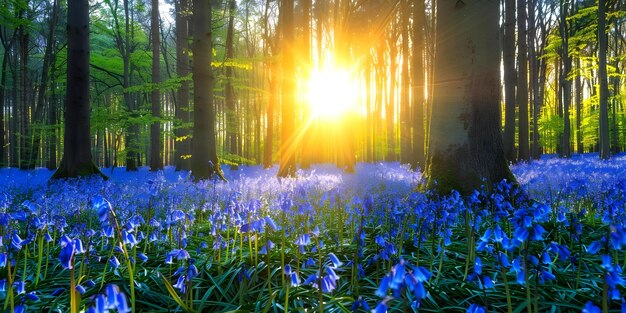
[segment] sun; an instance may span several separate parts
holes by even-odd
[[[344,69],[332,68],[326,68],[321,70],[314,70],[311,75],[307,85],[307,101],[313,117],[323,119],[338,119],[348,112],[356,110],[356,103],[359,91],[358,87],[349,71]]]

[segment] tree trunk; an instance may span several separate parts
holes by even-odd
[[[515,70],[515,20],[516,0],[505,0],[504,42],[503,47],[504,92],[505,112],[505,122],[503,140],[505,154],[508,160],[512,162],[516,161],[515,145],[516,115],[516,95],[515,93],[517,74]]]
[[[152,73],[151,108],[152,117],[155,119],[151,124],[150,129],[150,170],[155,171],[163,169],[162,148],[161,131],[160,127],[161,103],[159,87],[160,79],[160,42],[159,19],[159,0],[152,0],[151,17],[152,56]]]
[[[527,27],[526,0],[517,0],[518,8],[517,6],[518,42],[518,69],[517,90],[517,100],[519,107],[519,146],[518,159],[524,161],[530,161],[529,140],[529,119],[528,88],[528,70]]]
[[[283,62],[282,67],[283,71],[283,83],[281,93],[281,136],[280,159],[280,165],[278,173],[278,177],[295,176],[296,168],[295,156],[296,158],[297,137],[295,131],[296,80],[295,73],[295,52],[293,46],[295,41],[293,17],[294,13],[294,0],[282,0],[282,4],[280,12],[282,24],[282,45],[281,49],[283,56]]]
[[[582,119],[582,106],[583,108],[582,99],[583,95],[581,74],[580,73],[576,75],[574,85],[575,83],[575,95],[576,117],[576,152],[580,154],[584,153],[583,148],[583,142],[581,125]],[[581,70],[581,63],[580,58],[576,58],[576,66],[579,72]]]
[[[267,112],[267,116],[266,135],[264,143],[263,164],[263,168],[271,168],[273,165],[273,148],[274,126],[274,111],[277,100],[277,78],[275,61],[271,59],[269,54],[270,48],[270,44],[268,41],[270,40],[269,27],[269,10],[270,0],[266,0],[263,20],[264,24],[264,36],[266,40],[264,40],[264,55],[269,87],[269,96]]]
[[[387,136],[388,151],[387,152],[387,161],[390,162],[396,161],[395,122],[395,97],[397,66],[397,46],[396,48],[397,35],[394,30],[391,31],[389,42],[389,63],[390,61],[389,72],[388,101],[386,108]]]
[[[193,0],[193,16],[192,20],[193,28],[193,73],[194,95],[194,119],[191,165],[192,169],[192,175],[196,181],[211,178],[213,174],[217,174],[224,181],[224,177],[221,172],[217,155],[215,127],[215,114],[213,94],[215,79],[211,65],[212,57],[212,35],[211,8],[209,0]]]
[[[78,0],[68,0],[67,17],[67,49],[68,53],[67,66],[67,76],[65,122],[64,143],[64,154],[60,166],[54,174],[51,179],[72,178],[97,174],[107,179],[94,164],[90,144],[90,121],[89,80],[89,2]]]
[[[35,110],[32,116],[32,123],[37,125],[44,122],[44,111],[46,103],[46,93],[50,79],[50,69],[52,69],[51,64],[56,56],[54,51],[56,46],[54,41],[55,37],[55,33],[58,11],[58,1],[54,1],[52,5],[52,10],[50,15],[48,33],[43,60],[41,77],[38,89],[38,92]],[[27,138],[30,143],[26,152],[26,160],[23,168],[28,169],[34,169],[36,165],[36,162],[39,157],[39,153],[41,142],[41,131],[30,127],[27,132]]]
[[[5,147],[5,132],[4,111],[6,83],[7,69],[9,54],[10,50],[5,47],[2,62],[0,74],[0,168],[7,166],[7,161]]]
[[[401,81],[400,128],[400,140],[401,146],[400,161],[405,164],[410,163],[412,150],[411,143],[410,111],[409,96],[410,89],[409,62],[410,58],[409,47],[409,19],[410,13],[409,4],[409,0],[401,1],[403,9],[401,10],[402,20],[401,28],[402,38],[402,56]]]
[[[569,48],[568,43],[570,30],[567,22],[568,10],[568,4],[563,0],[560,2],[561,6],[561,14],[560,29],[562,41],[562,49],[561,54],[563,70],[562,74],[560,78],[562,96],[563,116],[563,132],[561,144],[561,157],[567,158],[571,158],[571,150],[570,146],[571,138],[570,117],[571,95],[571,81],[569,77],[571,69],[571,58],[569,55]]]
[[[511,181],[516,180],[508,168],[508,163],[504,154],[500,124],[500,82],[499,21],[499,1],[489,0],[467,0],[463,1],[437,1],[437,49],[434,74],[433,110],[429,154],[428,187],[434,189],[440,193],[447,193],[454,189],[464,194],[468,194],[484,185],[489,188],[504,179]]]
[[[225,95],[226,125],[226,144],[227,150],[230,154],[232,158],[239,154],[239,117],[236,111],[237,111],[234,86],[233,83],[233,67],[227,64],[225,67],[225,72],[226,78],[224,94]],[[228,22],[226,40],[226,57],[227,61],[232,61],[234,57],[234,22],[236,6],[236,0],[228,0]],[[234,162],[236,160],[230,160]]]
[[[413,71],[413,90],[412,94],[413,100],[413,136],[412,169],[415,170],[419,169],[423,172],[425,168],[424,113],[425,88],[424,55],[424,47],[425,9],[424,0],[418,0],[414,2],[413,13],[413,57],[412,61]]]
[[[599,104],[600,108],[599,117],[600,158],[605,160],[610,158],[610,144],[609,133],[608,110],[608,84],[607,65],[608,39],[606,31],[606,0],[598,0],[598,41],[599,45],[598,52],[598,64],[599,68],[598,72],[599,88]]]
[[[189,42],[188,11],[189,9],[187,0],[175,0],[176,10],[176,68],[178,77],[183,79],[177,93],[175,112],[176,119],[180,122],[175,130],[176,139],[175,144],[175,165],[177,170],[190,170],[190,165],[189,158],[191,154],[191,141],[188,123],[190,122],[189,91],[189,81],[186,79],[189,74]]]

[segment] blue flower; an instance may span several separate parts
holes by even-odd
[[[334,267],[337,268],[343,265],[343,262],[340,261],[335,254],[331,252],[328,255]]]
[[[477,304],[473,304],[467,309],[466,313],[486,313],[486,311],[484,307]]]
[[[113,268],[115,268],[119,267],[120,263],[116,256],[114,254],[109,260],[109,262]]]
[[[600,242],[598,241],[593,241],[586,249],[586,251],[591,254],[596,254],[599,250],[601,246]]]
[[[602,310],[598,307],[594,305],[592,301],[588,301],[583,308],[581,312],[584,313],[600,313],[601,311]]]

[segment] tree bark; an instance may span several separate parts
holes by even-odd
[[[511,181],[516,180],[508,168],[508,163],[504,154],[500,124],[500,82],[499,21],[499,1],[491,0],[467,0],[463,1],[437,1],[437,49],[434,74],[433,110],[429,154],[428,182],[426,186],[440,193],[447,193],[454,189],[466,195],[484,185],[488,188],[504,179]]]
[[[598,52],[598,64],[599,68],[598,72],[599,88],[599,103],[600,109],[599,116],[600,158],[605,160],[610,158],[610,144],[609,133],[608,110],[608,84],[607,65],[608,39],[606,31],[606,0],[598,0],[598,41],[599,45]]]
[[[54,174],[51,179],[72,178],[97,174],[106,179],[105,175],[100,172],[93,162],[90,141],[89,65],[89,2],[78,0],[68,0],[67,23],[67,49],[68,53],[67,68],[66,106],[65,113],[64,153],[60,166]]]
[[[180,88],[177,91],[175,114],[177,120],[180,121],[175,130],[176,139],[175,142],[175,165],[177,170],[190,170],[190,165],[189,158],[191,154],[191,142],[189,128],[190,119],[189,94],[189,81],[186,79],[189,74],[189,31],[188,22],[189,24],[188,12],[189,8],[187,0],[175,0],[176,20],[176,68],[178,77],[182,79]]]
[[[516,86],[517,74],[515,70],[515,24],[516,0],[505,0],[504,42],[503,47],[504,92],[505,112],[505,122],[503,140],[505,154],[508,160],[512,162],[516,161],[517,157],[515,152],[516,110],[516,96],[515,92]]]
[[[225,67],[225,72],[226,78],[224,94],[225,98],[226,114],[226,144],[227,150],[231,155],[233,157],[240,154],[239,117],[237,113],[236,98],[233,82],[233,67],[228,64]],[[228,22],[226,40],[226,57],[228,63],[234,60],[234,21],[236,6],[236,0],[228,0]]]
[[[528,84],[528,64],[527,31],[526,24],[527,26],[526,0],[517,0],[518,7],[517,8],[518,40],[518,69],[517,92],[516,96],[519,107],[519,137],[518,135],[519,144],[518,159],[524,161],[530,161],[529,140],[529,125]]]
[[[402,43],[401,47],[402,51],[401,85],[400,114],[400,141],[401,147],[400,162],[404,164],[410,163],[412,150],[411,143],[411,130],[409,97],[410,87],[409,64],[410,57],[409,48],[409,19],[410,13],[409,4],[409,0],[405,0],[401,2],[402,4],[401,17],[402,21],[401,25]]]
[[[192,169],[192,175],[196,181],[210,178],[215,174],[224,180],[217,155],[215,127],[215,114],[213,92],[215,80],[211,64],[212,58],[212,35],[211,6],[209,0],[193,0],[193,16],[192,20],[193,38],[193,75],[194,97],[194,119],[191,165]]]
[[[283,54],[283,62],[282,67],[283,71],[283,83],[281,93],[281,134],[280,163],[278,177],[285,177],[289,176],[294,177],[296,172],[296,162],[295,162],[297,142],[297,137],[295,131],[295,113],[296,97],[295,88],[296,88],[294,44],[295,43],[293,18],[294,12],[294,0],[282,0],[282,5],[280,10],[282,25],[282,45],[281,50]]]
[[[151,17],[152,56],[152,73],[151,108],[152,116],[154,120],[151,124],[150,129],[150,170],[155,171],[163,169],[161,132],[160,126],[161,110],[161,103],[159,87],[160,79],[160,42],[159,19],[159,0],[152,0]]]
[[[423,172],[425,169],[425,143],[424,112],[425,90],[424,53],[424,49],[425,7],[424,0],[418,0],[414,2],[413,13],[413,57],[412,61],[413,71],[413,90],[412,94],[413,100],[413,136],[412,169],[415,170],[419,169]]]
[[[571,58],[569,55],[569,48],[568,43],[570,30],[567,19],[568,13],[568,5],[565,0],[561,0],[561,14],[560,29],[562,41],[561,59],[562,61],[562,74],[560,78],[563,113],[563,132],[561,140],[561,147],[560,156],[566,158],[570,158],[571,154],[570,141],[571,141],[570,118],[571,94],[571,81],[569,77],[571,69]]]

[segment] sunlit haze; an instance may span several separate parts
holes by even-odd
[[[358,86],[348,70],[335,68],[327,68],[320,70],[316,70],[312,72],[307,86],[307,100],[311,109],[313,116],[322,119],[337,119],[348,112],[356,110],[356,103],[359,91]]]

